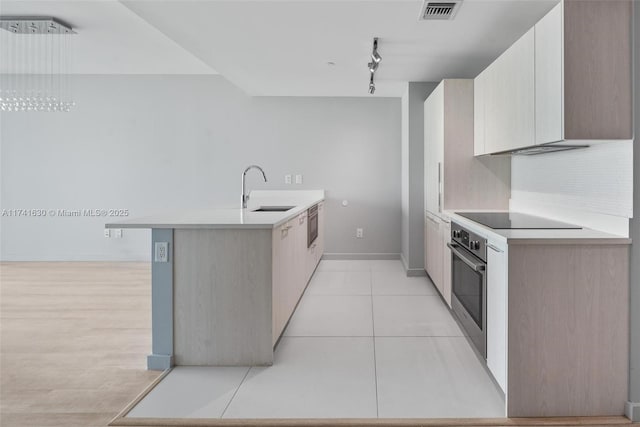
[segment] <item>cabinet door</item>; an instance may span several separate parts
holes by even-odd
[[[451,254],[447,245],[450,241],[451,231],[451,223],[443,221],[441,228],[442,266],[442,294],[449,307],[451,307],[451,294],[452,290],[451,273]]]
[[[425,101],[424,108],[425,120],[424,118],[425,128],[424,132],[425,138],[425,206],[426,210],[432,213],[439,213],[441,210],[441,187],[442,169],[444,154],[444,82],[441,82]]]
[[[296,283],[295,287],[297,291],[296,304],[303,292],[307,282],[306,271],[306,260],[307,238],[307,214],[302,212],[295,220],[295,224],[296,229],[295,236],[295,246],[294,250],[295,268],[295,279]]]
[[[442,239],[440,227],[440,220],[436,217],[430,214],[426,214],[426,236],[427,242],[426,247],[427,251],[426,258],[427,263],[426,270],[434,284],[441,294],[443,293],[442,278]]]
[[[541,144],[563,140],[563,115],[564,111],[563,104],[563,3],[561,2],[535,25],[535,144]]]
[[[289,317],[293,311],[297,300],[296,296],[297,292],[295,265],[295,233],[296,229],[295,224],[296,218],[287,222],[283,236],[283,275],[285,276],[284,285],[283,309],[284,323],[288,321]]]
[[[424,268],[428,275],[429,273],[430,262],[429,257],[429,240],[428,235],[429,221],[427,212],[425,210],[424,217],[424,237],[423,241],[424,255]]]
[[[507,370],[507,270],[507,245],[490,241],[487,248],[487,333],[487,365],[496,380],[504,392],[506,392],[507,382],[506,374]]]
[[[487,72],[483,72],[474,79],[474,156],[482,155],[487,153],[485,146],[485,89],[487,82]]]
[[[487,153],[494,153],[534,145],[535,141],[534,135],[535,129],[534,117],[535,109],[534,67],[534,29],[532,28],[495,61],[488,69],[485,92],[485,149]]]
[[[324,252],[325,242],[325,227],[326,215],[324,203],[320,203],[318,206],[318,234],[316,252],[316,264],[320,261]]]
[[[285,255],[283,249],[286,224],[274,228],[272,236],[272,328],[273,345],[277,341],[282,332],[286,321],[284,318],[284,306],[285,284],[286,278],[284,272],[285,264],[284,259]]]

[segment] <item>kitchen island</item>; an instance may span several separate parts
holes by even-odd
[[[152,216],[106,224],[107,228],[152,228],[152,354],[147,357],[148,369],[167,369],[176,365],[225,366],[270,365],[273,361],[273,350],[322,255],[324,244],[324,191],[253,191],[247,209],[228,208]],[[312,216],[312,227],[308,226],[308,209],[317,205],[317,216]],[[290,207],[285,211],[255,211],[262,207]],[[317,229],[317,237],[308,243],[311,228]]]

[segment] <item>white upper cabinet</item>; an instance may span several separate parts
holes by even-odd
[[[487,76],[489,74],[486,69],[485,71],[476,77],[474,81],[474,155],[478,156],[486,153],[485,146],[485,91]]]
[[[541,144],[564,140],[563,123],[564,110],[563,105],[563,86],[562,55],[563,38],[562,33],[563,5],[559,4],[535,25],[535,144]]]
[[[632,138],[631,23],[631,1],[592,0],[588,1],[562,1],[475,79],[474,108],[482,110],[475,113],[474,133],[476,137],[475,155],[490,154],[567,140],[615,140]]]
[[[492,153],[510,150],[515,148],[534,144],[534,98],[535,94],[534,71],[534,30],[531,29],[515,43],[488,68],[485,90],[485,111],[484,124],[485,132],[484,153]]]

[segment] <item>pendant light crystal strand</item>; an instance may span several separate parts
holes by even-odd
[[[52,111],[69,112],[74,105],[71,95],[70,77],[72,58],[71,54],[74,31],[67,25],[53,18],[47,17],[0,17],[0,28],[5,30],[0,36],[0,62],[0,110],[5,111]]]

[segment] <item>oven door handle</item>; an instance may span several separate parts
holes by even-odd
[[[485,263],[478,263],[468,259],[466,256],[457,249],[460,246],[447,242],[447,246],[449,247],[453,254],[459,257],[462,261],[476,272],[483,272],[485,269]]]

